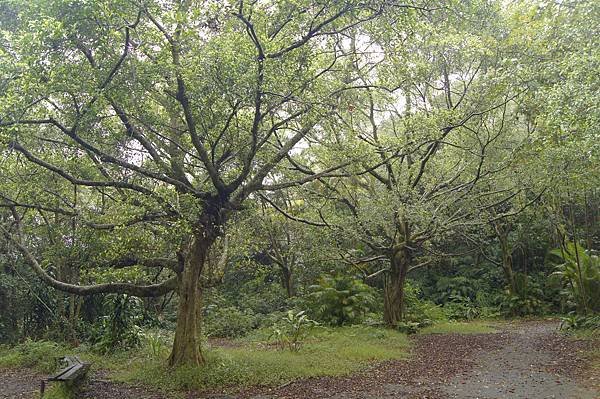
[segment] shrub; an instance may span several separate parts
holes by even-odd
[[[445,312],[441,307],[431,302],[420,299],[422,293],[419,287],[409,281],[405,286],[405,320],[400,330],[406,333],[412,333],[414,328],[422,328],[438,321],[446,321],[447,319]],[[416,326],[412,325],[416,322]]]
[[[59,359],[64,356],[67,349],[56,343],[48,341],[33,341],[28,339],[24,342],[10,349],[6,348],[1,348],[0,367],[34,368],[40,372],[49,373],[53,371],[57,368]]]
[[[529,276],[523,273],[515,273],[514,277],[516,285],[516,292],[506,291],[501,299],[500,308],[505,315],[510,316],[516,316],[539,315],[546,313],[548,310],[548,304],[542,300],[544,294],[540,284]]]
[[[375,289],[369,286],[360,280],[341,275],[334,276],[324,275],[320,277],[317,285],[309,286],[310,292],[307,298],[307,306],[316,319],[327,324],[337,326],[361,323],[370,311],[374,310],[377,302],[375,298]]]
[[[560,260],[556,266],[553,274],[561,279],[564,289],[562,293],[577,311],[581,314],[591,311],[600,311],[600,257],[591,254],[582,246],[573,242],[568,242],[563,249],[556,249],[550,252],[550,259]]]
[[[448,302],[453,302],[456,297],[468,298],[473,299],[476,294],[474,287],[474,279],[468,278],[464,276],[456,276],[450,277],[440,276],[436,282],[435,287],[435,292],[433,295],[435,302],[440,304],[444,304]]]
[[[318,323],[308,318],[304,311],[296,312],[289,310],[284,318],[277,325],[273,327],[271,337],[274,338],[277,345],[280,349],[288,349],[291,351],[296,352],[299,350],[311,327],[318,325]]]
[[[470,297],[466,297],[459,295],[454,295],[449,298],[449,302],[445,303],[443,307],[449,319],[454,320],[472,320],[481,316],[482,314],[481,309],[477,305]]]
[[[101,317],[100,321],[96,323],[92,326],[89,338],[95,350],[101,353],[106,353],[118,350],[125,350],[137,347],[141,344],[143,336],[141,326],[142,308],[140,299],[124,295],[110,295],[105,298],[104,306],[107,311],[108,315]]]
[[[593,315],[589,316],[578,315],[572,311],[568,316],[562,317],[560,327],[561,330],[591,330],[595,332],[600,332],[600,314]]]
[[[258,318],[250,311],[243,311],[233,306],[225,307],[219,307],[215,305],[209,305],[205,310],[205,332],[207,336],[220,337],[240,337],[245,335],[250,331],[258,326]]]

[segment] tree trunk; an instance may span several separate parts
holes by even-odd
[[[199,327],[201,314],[201,288],[199,281],[212,240],[196,235],[189,246],[185,259],[184,269],[179,278],[179,301],[175,336],[172,351],[168,361],[169,366],[199,366],[205,363],[198,338]]]
[[[514,295],[518,294],[512,264],[512,255],[508,250],[503,247],[502,252],[503,250],[502,259],[502,266],[507,283],[508,284],[509,292]]]
[[[404,319],[404,292],[406,277],[410,261],[410,256],[409,249],[404,246],[400,249],[395,251],[390,260],[390,271],[386,275],[384,285],[384,320],[387,326],[391,327],[395,327]]]
[[[293,275],[292,271],[289,267],[285,266],[281,266],[280,268],[281,270],[282,284],[287,293],[287,297],[290,298],[294,297],[296,293],[295,292],[295,288],[293,279]]]
[[[508,237],[511,228],[507,225],[502,226],[498,223],[494,223],[494,227],[499,241],[502,257],[502,267],[510,294],[514,295],[518,294],[516,283],[514,276],[513,268],[512,249]]]

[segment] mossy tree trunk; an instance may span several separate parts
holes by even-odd
[[[404,319],[404,303],[405,291],[404,291],[408,269],[410,264],[410,250],[405,246],[395,250],[390,259],[390,271],[385,275],[384,290],[384,320],[387,326],[394,327]]]
[[[201,307],[202,291],[200,283],[200,278],[207,258],[208,252],[214,240],[201,235],[195,235],[189,246],[185,258],[183,271],[179,275],[178,287],[179,301],[174,342],[168,362],[169,366],[198,366],[203,365],[205,361],[198,338],[201,319]]]
[[[391,327],[395,327],[403,320],[404,316],[405,283],[407,275],[412,259],[411,246],[412,248],[410,226],[407,220],[397,219],[397,229],[396,240],[390,252],[390,269],[385,277],[384,286],[384,320],[387,326]]]
[[[286,290],[287,297],[290,298],[294,297],[296,294],[294,281],[293,274],[291,267],[284,265],[280,265],[281,275],[282,287]]]
[[[513,268],[512,246],[510,245],[509,236],[511,229],[510,225],[506,224],[502,224],[499,222],[495,222],[494,227],[499,241],[502,257],[502,262],[501,266],[505,277],[508,289],[510,294],[514,295],[518,294]]]

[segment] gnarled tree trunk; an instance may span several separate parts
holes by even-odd
[[[197,234],[190,244],[185,257],[184,269],[180,275],[178,283],[179,301],[175,336],[171,354],[168,362],[170,366],[179,366],[183,365],[196,366],[203,365],[205,361],[200,346],[198,339],[201,311],[201,299],[202,293],[200,283],[200,277],[211,245],[213,240]]]
[[[287,297],[290,298],[294,297],[296,294],[294,281],[293,277],[293,273],[291,267],[283,265],[280,265],[281,277],[282,286],[286,291]]]
[[[410,250],[404,245],[399,248],[395,248],[390,260],[390,271],[386,274],[384,286],[384,320],[387,326],[394,327],[403,320],[404,314],[404,292],[406,277],[410,263]]]

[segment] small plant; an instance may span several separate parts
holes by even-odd
[[[288,349],[293,352],[298,352],[310,329],[318,324],[317,322],[308,318],[305,311],[296,312],[289,310],[279,325],[274,326],[272,332],[271,337],[275,342],[279,349]]]
[[[549,255],[551,259],[558,260],[553,276],[560,278],[564,288],[562,294],[572,306],[580,314],[585,314],[589,312],[596,312],[600,311],[600,257],[593,255],[580,244],[574,242],[570,242],[560,248],[552,250]]]
[[[118,350],[124,350],[138,347],[141,343],[143,335],[141,327],[139,326],[141,314],[141,302],[139,298],[132,297],[125,295],[116,295],[106,297],[104,305],[108,310],[108,315],[101,318],[99,322],[94,326],[90,339],[94,346],[94,349],[101,353],[106,353]]]
[[[575,312],[571,312],[570,314],[566,316],[561,318],[560,329],[565,331],[576,330],[590,330],[596,332],[600,332],[600,314],[589,316],[585,316],[576,314]]]
[[[397,325],[397,330],[408,335],[415,334],[419,331],[419,329],[424,327],[427,325],[422,325],[422,324],[418,322],[414,322],[406,321],[407,322],[402,322]]]
[[[542,300],[544,293],[539,283],[529,276],[523,273],[515,273],[515,292],[506,291],[501,299],[500,308],[506,316],[516,316],[539,315],[547,312],[547,303]]]
[[[314,317],[327,324],[337,326],[361,323],[368,314],[376,308],[375,289],[369,286],[360,280],[341,275],[335,276],[323,275],[319,280],[318,284],[310,287],[311,292],[308,296],[307,304]]]
[[[165,338],[159,331],[149,332],[143,335],[147,344],[150,354],[154,358],[159,358],[163,351],[165,347]]]
[[[444,304],[444,308],[446,311],[449,318],[453,320],[472,320],[477,318],[481,316],[481,309],[477,305],[470,297],[466,297],[461,295],[451,295],[448,302]]]

